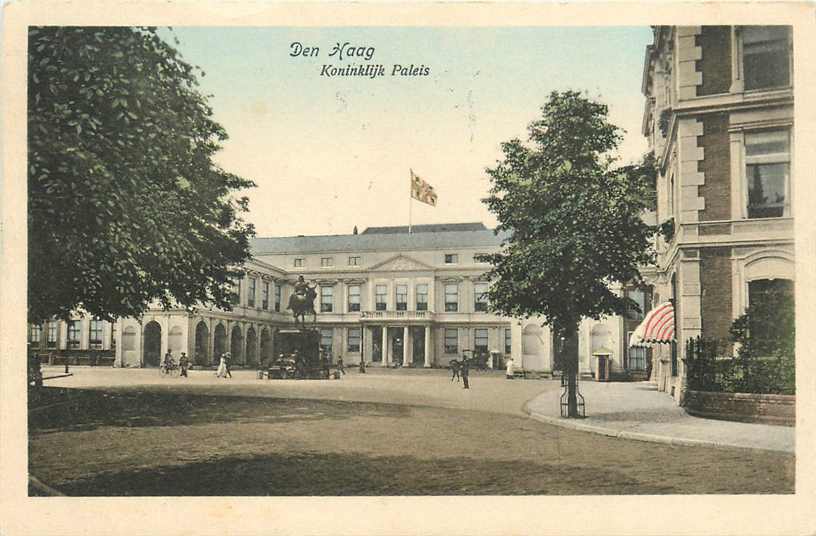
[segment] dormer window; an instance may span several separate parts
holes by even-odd
[[[458,264],[458,254],[445,254],[444,259],[445,264]]]

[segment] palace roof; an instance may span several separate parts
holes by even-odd
[[[371,227],[358,234],[297,236],[285,237],[256,238],[251,241],[251,248],[255,256],[286,254],[330,252],[383,251],[486,247],[493,248],[500,246],[507,235],[503,233],[498,234],[478,222],[472,223],[415,225],[409,235],[407,226],[381,227]]]

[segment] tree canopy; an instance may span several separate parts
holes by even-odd
[[[220,168],[212,159],[228,135],[215,120],[206,96],[199,91],[198,78],[205,73],[188,63],[151,28],[111,27],[33,27],[29,29],[28,86],[28,230],[29,319],[36,322],[53,316],[64,317],[76,309],[106,320],[121,316],[139,316],[155,299],[164,306],[207,304],[229,309],[229,279],[249,256],[249,241],[254,229],[242,219],[248,200],[237,193],[255,184]]]
[[[518,317],[542,315],[558,334],[574,330],[582,317],[599,318],[602,314],[622,313],[634,303],[611,289],[614,283],[626,284],[640,279],[639,267],[654,261],[649,241],[655,230],[642,220],[643,211],[650,207],[650,195],[654,179],[654,168],[648,158],[640,164],[616,168],[615,152],[622,137],[622,130],[608,122],[608,108],[574,91],[552,92],[541,110],[541,117],[529,124],[529,144],[514,139],[502,144],[503,159],[487,171],[492,184],[489,195],[484,201],[500,222],[496,231],[508,231],[509,237],[501,252],[483,257],[493,265],[489,273],[494,283],[487,292],[491,306],[502,314]]]

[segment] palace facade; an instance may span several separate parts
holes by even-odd
[[[362,359],[375,366],[444,367],[465,352],[486,352],[495,357],[489,365],[503,367],[505,356],[512,356],[516,369],[549,375],[552,371],[553,343],[549,329],[541,319],[512,319],[490,313],[484,294],[490,283],[484,276],[490,266],[478,261],[478,255],[498,251],[504,238],[480,223],[417,225],[409,233],[407,227],[373,227],[346,235],[257,238],[252,242],[253,259],[245,265],[246,276],[235,282],[234,310],[201,309],[196,311],[150,309],[141,319],[128,318],[103,326],[105,334],[97,351],[115,356],[115,366],[130,367],[157,366],[162,355],[169,349],[177,357],[183,350],[200,366],[211,366],[219,354],[230,351],[236,364],[253,367],[275,356],[275,337],[278,330],[294,328],[294,321],[286,306],[299,274],[317,286],[315,327],[320,331],[322,348],[335,358],[342,355],[346,364],[358,363]],[[608,359],[611,374],[642,375],[646,368],[646,349],[627,349],[628,333],[636,327],[640,312],[632,316],[583,321],[579,331],[580,370],[584,376],[595,374],[600,356]],[[90,350],[92,319],[78,319],[69,335],[64,322],[53,322],[63,336],[48,348],[40,337],[35,344],[41,351]],[[633,290],[627,292],[646,311],[651,306],[649,293]]]

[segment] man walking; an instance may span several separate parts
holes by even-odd
[[[227,377],[232,378],[231,371],[231,362],[232,360],[230,351],[225,354],[225,377]]]
[[[190,361],[185,352],[182,352],[180,358],[179,362],[180,370],[180,376],[184,377],[188,377],[187,373]]]
[[[344,366],[344,364],[342,355],[339,355],[337,359],[337,367],[338,371],[345,375],[346,373]]]
[[[461,364],[461,368],[460,372],[462,380],[464,385],[463,388],[465,389],[469,389],[469,370],[470,364],[468,358],[464,358]]]

